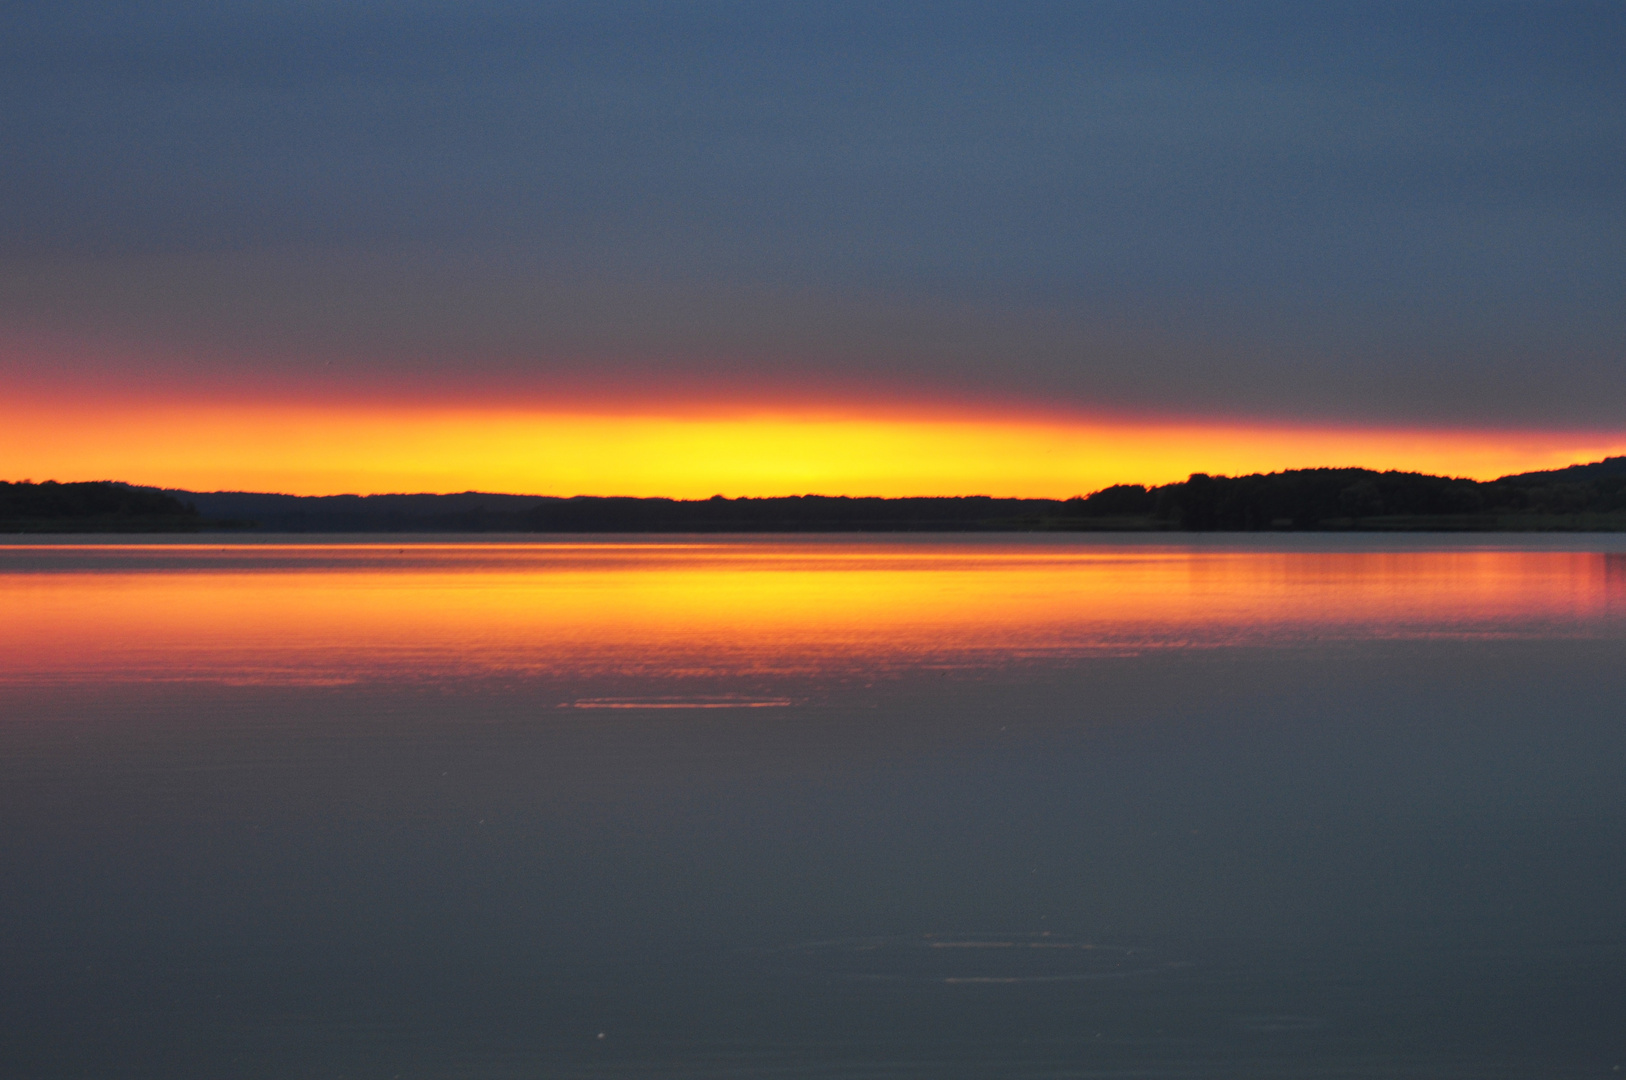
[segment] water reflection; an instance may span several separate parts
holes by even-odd
[[[1265,538],[1178,543],[1083,538],[511,543],[49,543],[0,547],[0,1075],[35,1077],[811,1077],[880,1078],[1605,1076],[1626,1062],[1626,807],[1618,772],[1626,753],[1626,575],[1618,538]]]
[[[1622,556],[1596,551],[1472,549],[1327,551],[1308,546],[1271,550],[1053,543],[749,541],[665,544],[504,543],[181,545],[168,544],[16,545],[0,548],[0,680],[190,680],[318,685],[378,680],[605,675],[684,678],[859,673],[1156,648],[1349,639],[1525,634],[1585,636],[1626,609]]]

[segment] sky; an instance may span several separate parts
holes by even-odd
[[[1626,7],[1620,4],[898,3],[68,3],[0,8],[0,479],[118,479],[180,487],[329,492],[491,489],[558,494],[1079,494],[1110,483],[1319,465],[1409,468],[1484,478],[1626,451]]]

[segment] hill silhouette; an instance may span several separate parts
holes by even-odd
[[[963,497],[877,498],[814,495],[696,500],[580,496],[571,498],[489,493],[300,496],[246,492],[195,492],[138,487],[118,482],[59,483],[0,483],[0,531],[192,531],[233,527],[265,532],[513,532],[526,533],[671,532],[990,531],[1043,530],[1112,531],[1420,530],[1425,531],[1626,530],[1626,456],[1566,468],[1514,475],[1487,482],[1417,473],[1349,468],[1314,468],[1234,477],[1194,474],[1187,480],[1160,486],[1116,485],[1070,500]]]
[[[1626,529],[1626,456],[1565,469],[1515,475],[1488,482],[1396,471],[1381,472],[1355,468],[1320,468],[1230,477],[1195,474],[1186,481],[1152,488],[1120,484],[1083,499],[1085,517],[1137,519],[1158,527],[1194,530],[1254,531],[1272,529],[1420,529],[1431,530]]]
[[[0,532],[105,532],[166,532],[195,531],[210,525],[193,505],[185,504],[169,493],[108,481],[61,483],[46,481],[41,483],[0,481]]]

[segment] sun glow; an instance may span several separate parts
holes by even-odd
[[[988,418],[762,413],[731,415],[587,415],[505,410],[241,405],[60,407],[15,402],[0,408],[0,456],[11,479],[106,479],[197,490],[257,490],[307,494],[480,490],[563,495],[584,494],[691,498],[815,493],[883,496],[980,494],[1064,498],[1121,482],[1160,483],[1183,479],[1193,471],[1232,474],[1324,465],[1403,469],[1486,479],[1528,469],[1555,467],[1626,451],[1626,439],[1597,435],[1247,426],[1231,424]]]

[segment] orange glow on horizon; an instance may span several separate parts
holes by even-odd
[[[592,415],[492,409],[259,405],[58,405],[13,401],[0,407],[0,479],[117,480],[191,490],[252,490],[302,494],[485,491],[562,495],[621,495],[690,498],[803,494],[904,496],[983,494],[1010,497],[1071,497],[1117,483],[1167,483],[1197,472],[1232,475],[1316,466],[1359,466],[1491,479],[1509,473],[1558,467],[1626,452],[1626,434],[1592,432],[1515,432],[1266,426],[1205,422],[1034,419],[771,413],[723,415]]]

